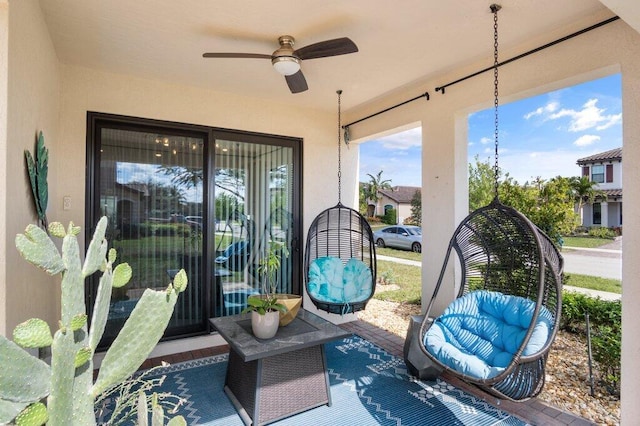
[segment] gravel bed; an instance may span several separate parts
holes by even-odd
[[[545,388],[538,398],[563,410],[579,416],[598,424],[609,425],[618,425],[620,421],[620,400],[611,396],[602,388],[596,385],[595,392],[595,397],[591,397],[588,375],[588,360],[585,340],[579,336],[561,331],[557,336],[549,355]],[[405,338],[410,316],[420,314],[420,306],[414,305],[383,301],[376,299],[371,299],[366,310],[359,313],[359,319]]]

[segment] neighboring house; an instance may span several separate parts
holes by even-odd
[[[593,203],[589,203],[584,205],[581,213],[583,226],[592,226],[617,227],[622,226],[622,147],[586,157],[577,160],[577,164],[582,168],[582,176],[589,177],[591,181],[597,183],[596,188],[601,191],[605,195],[596,197]]]
[[[376,215],[385,215],[389,209],[395,209],[396,211],[397,224],[401,224],[412,215],[411,210],[411,202],[417,190],[420,191],[421,187],[405,186],[396,186],[390,189],[379,190],[378,193],[379,198],[376,204],[369,203],[369,211],[373,210]]]

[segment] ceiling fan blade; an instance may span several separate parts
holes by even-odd
[[[241,53],[204,53],[203,56],[205,58],[242,58],[265,59],[271,59],[273,56],[265,54]]]
[[[293,54],[302,60],[311,59],[334,56],[358,52],[358,48],[353,41],[345,37],[315,43],[301,48],[295,51]]]
[[[295,94],[295,93],[299,93],[308,90],[307,82],[301,70],[298,71],[298,72],[292,75],[285,76],[286,80],[291,92]]]

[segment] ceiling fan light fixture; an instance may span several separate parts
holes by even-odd
[[[278,73],[282,75],[287,76],[295,74],[300,70],[300,61],[297,57],[293,56],[278,56],[272,58],[272,64]]]

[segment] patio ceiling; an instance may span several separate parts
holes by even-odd
[[[400,87],[459,68],[484,58],[492,58],[492,17],[489,11],[491,1],[465,0],[450,1],[406,0],[399,2],[360,0],[336,1],[298,0],[294,1],[232,0],[191,0],[187,2],[172,0],[40,0],[59,61],[63,63],[191,85],[310,108],[331,109],[335,108],[335,89],[344,89],[343,106],[347,109],[383,96]],[[597,0],[505,0],[500,15],[500,41],[502,52],[524,43],[531,43],[535,47],[614,15]],[[301,64],[309,86],[309,91],[294,95],[290,93],[283,77],[265,59],[203,59],[202,52],[245,52],[271,54],[277,47],[277,37],[285,34],[294,35],[298,47],[337,37],[350,37],[359,47],[359,53],[337,57],[308,60]]]

